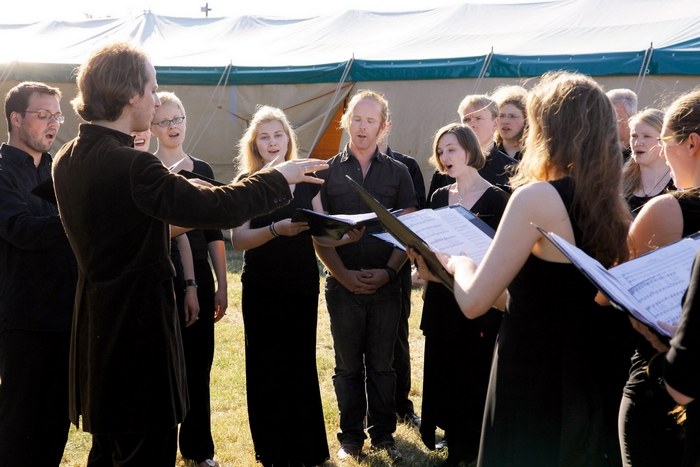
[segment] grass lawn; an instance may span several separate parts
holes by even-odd
[[[245,382],[244,333],[240,302],[241,290],[240,283],[241,255],[232,251],[227,244],[229,275],[229,308],[226,316],[216,326],[216,347],[211,386],[212,425],[217,458],[225,467],[256,466],[247,417]],[[317,338],[317,361],[331,460],[324,465],[332,466],[340,464],[334,456],[339,447],[336,435],[338,424],[338,412],[332,381],[334,362],[333,346],[328,315],[322,293],[320,299]],[[412,299],[412,314],[410,320],[410,336],[413,386],[411,396],[417,411],[420,415],[423,365],[423,337],[419,327],[422,304],[420,289],[414,289]],[[417,430],[398,424],[396,435],[397,445],[404,455],[403,466],[431,466],[439,464],[447,454],[431,452],[424,447]],[[90,444],[90,436],[72,427],[61,466],[85,466]],[[364,452],[368,454],[360,464],[347,460],[343,465],[381,466],[391,464],[385,454],[369,453],[366,442]],[[280,424],[288,422],[281,413]],[[179,456],[177,466],[185,466]]]

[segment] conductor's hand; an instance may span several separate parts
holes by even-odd
[[[287,218],[280,221],[275,222],[274,227],[275,231],[280,235],[287,236],[294,236],[300,233],[309,229],[308,223],[304,222],[292,222],[291,218]]]
[[[297,159],[293,160],[287,161],[275,166],[275,170],[279,171],[285,178],[289,184],[305,183],[323,184],[323,180],[314,176],[312,172],[320,171],[328,169],[328,165],[325,161],[317,159]]]
[[[197,178],[192,178],[187,180],[192,184],[206,187],[213,187],[214,185],[204,180]]]

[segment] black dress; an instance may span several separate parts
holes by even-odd
[[[436,427],[443,428],[449,441],[449,461],[455,464],[460,461],[471,461],[477,458],[484,405],[495,340],[503,314],[494,308],[483,316],[473,320],[466,318],[460,309],[452,293],[440,283],[430,282],[426,287],[421,325],[425,338],[424,368],[421,434],[428,448],[434,448]],[[490,187],[470,209],[493,228],[497,228],[510,195],[498,188]],[[448,205],[449,186],[437,189],[431,200],[431,207],[438,208]]]
[[[531,254],[508,288],[510,296],[497,341],[488,392],[478,465],[485,467],[598,466],[602,464],[601,442],[602,422],[600,395],[592,376],[595,370],[589,350],[595,341],[588,317],[597,290],[572,264],[548,262]],[[557,189],[569,213],[576,241],[580,245],[581,233],[572,216],[573,179],[567,178],[550,183]]]
[[[677,404],[668,394],[664,386],[660,382],[660,366],[650,365],[652,361],[660,363],[664,360],[645,338],[638,337],[636,350],[632,358],[629,376],[624,389],[620,411],[621,441],[625,462],[638,467],[653,467],[658,465],[673,466],[682,465],[684,427],[678,425],[674,416],[668,414]],[[683,219],[682,237],[690,235],[700,230],[700,189],[670,192],[678,201]]]
[[[249,422],[257,460],[268,466],[294,466],[322,464],[329,456],[316,364],[316,335],[319,283],[319,273],[311,237],[306,232],[292,237],[280,236],[258,247],[245,251],[242,278],[242,306],[245,329],[246,377]],[[290,204],[271,213],[251,220],[251,228],[266,227],[272,222],[291,217],[295,208],[311,208],[311,201],[318,191],[318,185],[297,184]]]

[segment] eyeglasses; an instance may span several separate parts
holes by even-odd
[[[670,142],[676,142],[681,143],[687,139],[692,133],[700,134],[700,129],[697,128],[693,129],[682,128],[678,133],[672,135],[662,136],[657,138],[657,143],[662,146],[666,146]]]
[[[65,119],[61,112],[53,113],[47,110],[39,110],[35,111],[31,110],[26,110],[22,113],[31,113],[35,114],[39,120],[46,120],[53,119],[60,124],[64,123]]]
[[[153,122],[152,125],[156,125],[162,128],[168,127],[172,124],[177,125],[183,123],[186,117],[182,116],[183,117],[176,117],[172,119],[165,119],[157,122]]]

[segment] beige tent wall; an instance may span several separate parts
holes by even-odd
[[[207,161],[212,165],[219,180],[231,180],[236,172],[232,160],[236,151],[236,145],[257,105],[266,104],[284,108],[297,130],[302,157],[308,155],[319,134],[329,125],[337,125],[337,121],[324,123],[324,118],[329,108],[334,113],[346,95],[360,89],[372,89],[383,93],[389,102],[393,123],[390,145],[393,149],[416,158],[421,165],[425,178],[429,179],[433,170],[428,164],[433,134],[442,125],[457,120],[457,106],[464,95],[472,93],[489,93],[501,84],[523,84],[529,88],[536,80],[523,81],[516,79],[485,78],[475,90],[477,79],[362,82],[346,86],[336,95],[337,84],[256,85],[219,87],[213,86],[161,86],[162,90],[174,91],[182,100],[187,110],[188,134],[185,149],[193,155]],[[640,95],[640,108],[654,106],[662,108],[680,93],[690,90],[699,84],[697,77],[687,76],[649,76],[644,80]],[[64,95],[62,107],[67,118],[59,133],[55,151],[65,142],[75,136],[79,120],[72,110],[69,101],[77,94],[73,83],[47,83],[61,88]],[[637,77],[602,77],[597,79],[606,90],[619,87],[636,88]],[[8,81],[0,84],[0,92],[2,96],[17,82]],[[0,132],[6,136],[6,122],[3,117]],[[338,149],[346,142],[344,137]],[[150,148],[155,151],[155,141]]]

